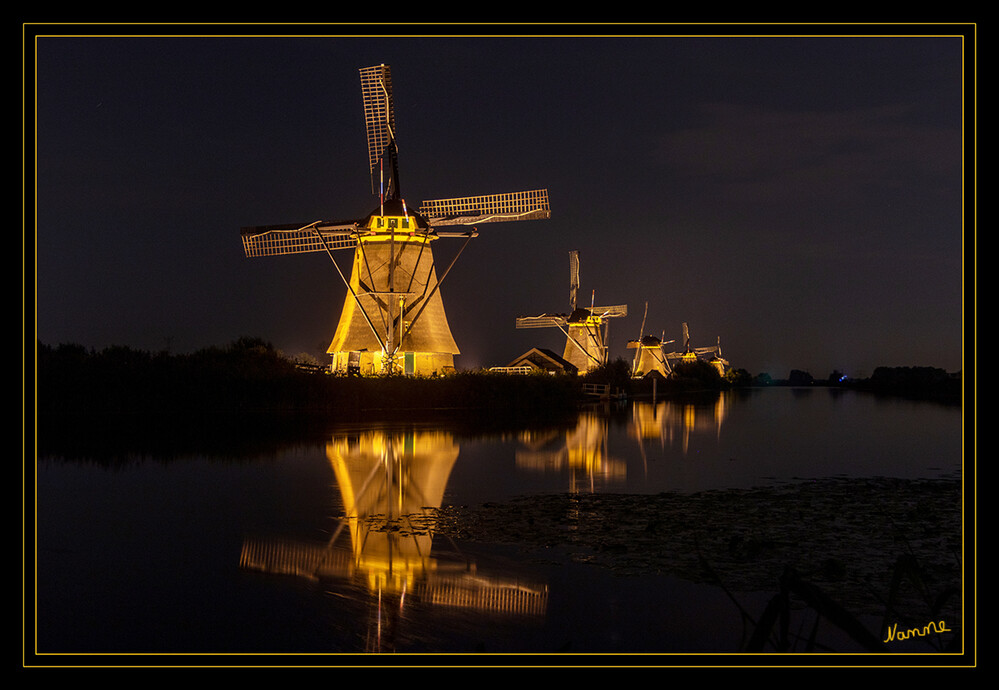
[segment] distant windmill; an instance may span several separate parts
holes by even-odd
[[[417,211],[407,205],[400,191],[396,132],[390,67],[385,64],[361,69],[360,74],[373,192],[377,181],[378,207],[361,219],[246,227],[241,230],[245,254],[252,257],[326,251],[348,289],[339,322],[328,350],[334,371],[357,371],[367,373],[434,373],[454,368],[453,356],[459,353],[444,311],[439,287],[469,241],[478,234],[474,224],[550,218],[548,195],[546,189],[480,196],[423,201]],[[438,278],[430,243],[441,237],[466,238],[457,255]],[[354,249],[353,267],[348,281],[334,257],[333,250]]]
[[[639,339],[628,342],[627,348],[636,350],[632,366],[632,378],[641,378],[654,371],[667,378],[672,371],[663,349],[665,345],[674,342],[672,340],[664,342],[662,338],[652,335],[646,335],[644,331],[648,310],[648,303],[646,302]]]
[[[606,363],[608,354],[607,345],[607,335],[609,327],[609,319],[627,316],[627,305],[600,307],[592,306],[588,307],[577,307],[577,296],[579,285],[579,260],[578,251],[572,250],[570,254],[570,283],[569,287],[570,305],[569,314],[544,314],[536,316],[517,317],[516,322],[517,329],[558,327],[567,337],[563,358],[576,367],[579,374],[583,374]]]
[[[729,365],[728,361],[722,358],[719,336],[715,347],[709,347],[691,348],[688,326],[685,321],[682,325],[682,338],[683,350],[666,354],[666,359],[670,367],[674,368],[678,363],[687,363],[702,360],[712,364],[723,376]]]

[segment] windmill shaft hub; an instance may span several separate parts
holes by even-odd
[[[373,231],[366,234],[362,234],[357,240],[362,244],[372,244],[389,242],[406,243],[413,243],[418,244],[439,239],[434,233],[416,232],[401,230],[399,231]]]

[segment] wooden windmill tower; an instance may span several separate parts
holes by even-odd
[[[607,339],[610,319],[627,316],[627,305],[600,307],[593,306],[587,307],[577,307],[577,296],[579,285],[579,260],[578,251],[572,250],[570,254],[570,309],[568,314],[544,314],[536,316],[517,317],[516,328],[543,328],[554,327],[560,329],[567,337],[563,358],[576,367],[579,374],[583,374],[606,363],[608,354]]]
[[[439,287],[469,240],[477,235],[475,224],[550,218],[546,189],[489,195],[424,201],[417,210],[407,205],[400,191],[391,72],[388,64],[360,69],[372,188],[378,197],[378,206],[363,218],[338,221],[322,221],[242,228],[241,234],[246,256],[252,257],[326,251],[347,288],[340,319],[328,350],[334,371],[427,374],[450,370],[459,351],[450,330]],[[453,261],[438,275],[430,244],[441,237],[457,237],[465,240]],[[353,265],[348,279],[334,257],[334,250],[354,249]]]

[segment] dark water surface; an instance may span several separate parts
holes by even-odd
[[[191,663],[273,664],[381,663],[388,651],[408,663],[460,663],[465,653],[500,664],[506,655],[538,655],[543,663],[588,664],[606,654],[611,663],[699,663],[697,655],[745,653],[788,564],[801,568],[880,641],[886,616],[864,597],[886,595],[895,558],[913,552],[938,588],[960,584],[962,417],[960,408],[823,389],[778,388],[653,404],[633,402],[611,411],[584,411],[570,426],[478,434],[430,425],[356,425],[267,451],[118,454],[113,461],[91,455],[46,454],[37,460],[37,636],[28,645],[62,663],[76,655],[143,655],[206,654]],[[792,608],[797,637],[788,645],[769,637],[763,652],[866,652],[857,635],[825,622],[814,637],[808,600]],[[960,635],[962,603],[959,591],[944,609],[923,609],[909,601],[901,627],[921,626],[946,614],[947,634],[885,644],[883,654],[936,652]]]

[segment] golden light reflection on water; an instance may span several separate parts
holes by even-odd
[[[309,543],[291,539],[275,540],[245,539],[239,564],[244,569],[303,577],[312,580],[349,580],[370,593],[376,630],[368,646],[383,650],[383,625],[398,625],[402,611],[410,601],[437,607],[452,607],[494,613],[543,618],[547,609],[548,585],[499,574],[482,572],[472,560],[450,551],[445,558],[435,557],[435,518],[460,449],[451,433],[429,430],[392,431],[375,429],[334,436],[325,449],[344,508],[331,537],[324,543]],[[344,534],[350,542],[346,548],[342,543]]]
[[[375,630],[370,648],[384,649],[383,627],[398,625],[404,609],[413,603],[499,614],[514,614],[543,620],[547,611],[548,586],[499,573],[485,573],[448,543],[435,542],[436,523],[448,483],[461,451],[454,434],[436,429],[371,429],[333,435],[324,450],[343,508],[327,541],[245,539],[239,564],[244,569],[320,581],[345,580],[368,594]],[[627,463],[609,450],[609,417],[597,411],[583,411],[572,427],[520,433],[514,461],[518,470],[568,473],[570,491],[594,491],[599,483],[626,479]],[[658,440],[663,446],[679,443],[686,452],[692,434],[719,433],[726,414],[724,395],[708,406],[671,401],[632,403],[628,434],[641,443]]]
[[[608,421],[606,417],[594,412],[582,412],[574,427],[564,431],[548,432],[525,432],[520,435],[521,448],[516,451],[516,465],[518,469],[537,472],[568,471],[570,476],[570,488],[577,489],[582,485],[592,485],[599,480],[623,479],[627,473],[626,463],[608,452]]]
[[[674,401],[646,402],[633,402],[629,434],[641,443],[651,440],[658,441],[663,448],[671,447],[678,443],[683,453],[688,453],[691,436],[712,434],[718,438],[727,413],[726,399],[725,395],[719,395],[716,401],[710,405]]]
[[[642,493],[643,477],[629,477],[628,492],[598,485],[602,478],[641,472],[633,450],[657,445],[674,449],[662,456],[673,460],[681,448],[690,462],[662,463],[650,473],[678,485],[674,472],[698,471],[717,454],[697,455],[729,425],[728,436],[740,438],[741,398],[721,395],[692,402],[673,399],[655,402],[635,401],[609,415],[585,410],[568,426],[501,436],[502,444],[482,443],[436,429],[362,429],[332,436],[316,453],[320,467],[334,478],[330,490],[343,508],[328,542],[246,540],[241,566],[252,571],[287,574],[322,582],[321,587],[364,610],[353,614],[359,627],[367,626],[366,649],[380,651],[412,643],[396,634],[428,626],[475,625],[479,631],[492,631],[494,621],[516,621],[539,630],[562,616],[559,607],[549,607],[549,584],[526,562],[503,561],[485,568],[463,555],[447,537],[479,544],[509,543],[525,549],[580,545],[569,557],[630,572],[678,572],[689,578],[685,565],[700,567],[690,542],[706,544],[707,531],[718,537],[717,564],[732,556],[733,545],[768,546],[772,540],[743,539],[745,516],[738,501],[722,512],[711,502],[720,494],[677,492],[676,504],[660,504],[664,494]],[[548,486],[548,493],[495,502],[494,493],[509,491],[512,454],[517,472],[533,475],[550,472],[562,484],[552,490],[550,476],[530,479],[531,486]],[[504,484],[500,489],[479,491],[490,501],[466,511],[453,496],[464,496],[457,486],[447,506],[447,486],[471,481]],[[758,588],[762,555],[752,550],[754,560],[744,575],[736,568],[726,576]],[[796,520],[806,536],[793,540],[795,558],[811,543],[813,527],[827,525],[825,520],[807,524]],[[771,521],[781,529],[782,512],[752,530],[770,530]],[[708,529],[696,515],[700,510],[719,521]],[[859,532],[858,549],[867,548],[868,534]],[[838,506],[837,484],[825,498]],[[561,584],[559,596],[571,596],[572,585]],[[463,449],[471,468],[457,466]],[[636,516],[643,527],[638,534],[632,529]],[[512,573],[526,568],[530,575],[521,578]],[[741,490],[723,497],[751,496]],[[822,484],[810,482],[802,486],[823,489]],[[331,580],[350,580],[343,588]],[[774,495],[786,499],[783,486]],[[812,508],[822,507],[810,498]]]
[[[568,472],[570,490],[592,489],[602,482],[618,482],[627,477],[627,462],[616,455],[609,446],[609,417],[599,412],[583,411],[574,426],[566,430],[534,430],[522,432],[518,437],[521,447],[517,449],[515,460],[517,469],[532,472]],[[657,440],[662,448],[678,446],[685,455],[688,451],[692,437],[708,435],[718,437],[727,414],[726,397],[720,394],[711,404],[677,401],[641,402],[631,403],[628,436],[638,441],[644,458],[645,442]]]
[[[448,479],[459,454],[459,448],[450,434],[433,431],[417,431],[395,434],[375,429],[352,436],[334,437],[326,448],[326,454],[334,473],[344,505],[342,523],[349,531],[356,568],[367,576],[371,590],[406,591],[435,567],[430,555],[433,536],[430,511],[440,507]]]

